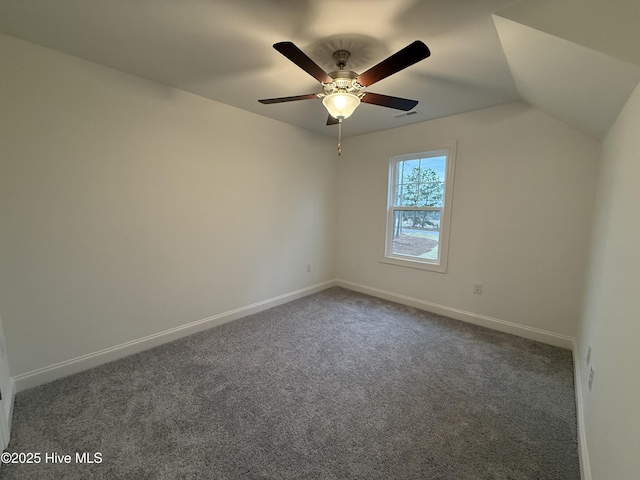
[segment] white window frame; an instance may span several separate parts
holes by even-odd
[[[391,156],[389,163],[389,175],[387,207],[386,238],[384,255],[380,262],[401,266],[422,269],[446,274],[447,268],[449,238],[453,193],[455,165],[457,141],[451,141],[425,150],[421,152]],[[396,166],[399,162],[416,159],[431,158],[441,156],[446,156],[444,191],[443,207],[404,207],[395,205],[397,178],[397,170]],[[440,235],[438,247],[438,259],[434,260],[426,259],[405,255],[393,254],[392,248],[394,221],[394,214],[396,210],[440,211]]]

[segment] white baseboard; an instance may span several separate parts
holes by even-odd
[[[573,337],[558,334],[540,329],[534,328],[499,319],[429,302],[400,294],[336,278],[336,285],[348,289],[373,296],[452,318],[458,320],[495,330],[567,349],[572,349],[574,344]]]
[[[131,341],[41,368],[13,377],[16,393],[31,388],[125,357],[228,322],[310,295],[331,287],[335,286],[335,280],[330,280],[249,305],[147,336]]]
[[[15,400],[15,382],[9,377],[9,383],[5,385],[4,396],[2,402],[2,411],[0,411],[0,415],[2,415],[2,419],[0,421],[0,451],[4,451],[8,446],[10,439],[10,435],[13,411]]]
[[[585,427],[585,420],[581,378],[580,360],[583,358],[580,354],[577,342],[574,341],[573,350],[574,372],[574,380],[576,400],[577,427],[578,431],[578,440],[581,474],[581,480],[592,480],[589,457],[587,443]]]

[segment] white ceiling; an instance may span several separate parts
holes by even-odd
[[[509,20],[496,16],[494,20],[519,93],[524,100],[547,112],[551,112],[559,119],[596,138],[603,138],[617,117],[629,96],[640,80],[639,69],[632,65],[587,48]]]
[[[0,0],[0,32],[28,41],[323,134],[335,136],[337,126],[325,127],[327,115],[319,99],[264,106],[257,99],[320,92],[319,83],[272,48],[272,43],[291,40],[327,71],[335,70],[330,53],[341,48],[353,52],[349,67],[360,73],[418,38],[431,48],[431,57],[370,87],[373,92],[419,100],[418,115],[396,118],[397,110],[364,104],[344,124],[345,137],[395,127],[518,100],[526,101],[591,135],[602,138],[640,78],[640,1],[634,0],[156,0]]]

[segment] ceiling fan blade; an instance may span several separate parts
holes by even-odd
[[[312,99],[318,99],[317,94],[308,94],[304,95],[301,95],[285,97],[265,99],[257,100],[263,104],[268,104],[281,103],[301,100]]]
[[[430,56],[430,50],[422,41],[415,41],[409,45],[376,65],[357,77],[357,81],[363,86],[369,86],[418,62]]]
[[[405,111],[408,111],[414,108],[419,102],[414,100],[379,94],[370,92],[366,92],[364,96],[361,100],[364,103],[372,104]]]
[[[295,45],[291,42],[280,42],[273,45],[276,50],[286,57],[321,83],[331,83],[333,80],[328,74]]]
[[[335,125],[339,123],[339,121],[332,116],[330,115],[328,115],[326,126]]]

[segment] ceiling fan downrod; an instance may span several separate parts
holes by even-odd
[[[339,70],[343,70],[346,68],[347,62],[350,57],[350,52],[346,50],[337,50],[332,54],[332,58]]]

